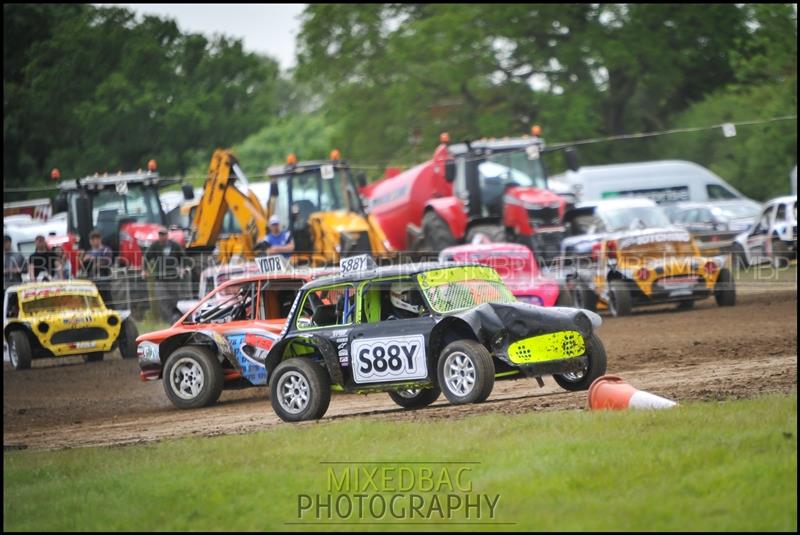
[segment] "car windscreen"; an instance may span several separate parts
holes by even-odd
[[[98,296],[79,294],[62,294],[39,298],[29,301],[23,301],[22,306],[24,313],[31,315],[44,312],[82,310],[90,310],[100,308],[101,306]]]
[[[602,219],[604,220],[609,231],[633,229],[638,228],[647,228],[666,227],[672,225],[662,208],[653,206],[651,207],[628,207],[603,210],[601,214]]]
[[[479,266],[460,266],[429,271],[418,275],[418,280],[424,296],[433,310],[438,313],[447,313],[465,309],[491,302],[496,303],[512,303],[517,300],[505,285],[495,270],[489,267]]]

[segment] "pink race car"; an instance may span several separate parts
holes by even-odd
[[[470,244],[449,247],[440,252],[439,262],[477,262],[494,268],[519,301],[547,307],[554,306],[574,306],[569,292],[562,289],[557,281],[542,274],[531,250],[527,247],[519,244],[502,242],[485,244]]]

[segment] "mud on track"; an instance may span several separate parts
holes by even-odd
[[[797,389],[797,297],[796,290],[760,294],[748,293],[739,296],[736,308],[718,308],[712,298],[699,302],[692,311],[676,311],[674,306],[644,309],[627,318],[606,317],[599,333],[608,353],[608,373],[621,375],[637,387],[680,401],[743,398],[770,392],[790,392]],[[283,423],[273,414],[264,387],[223,392],[219,405],[196,411],[178,411],[169,403],[160,382],[140,383],[136,359],[124,361],[116,353],[100,363],[84,364],[80,357],[35,361],[31,370],[16,372],[4,362],[4,446],[44,449],[140,443],[182,436],[205,436],[256,431]],[[516,413],[543,410],[582,409],[586,402],[586,392],[570,393],[561,390],[549,376],[542,389],[532,380],[499,381],[487,403],[455,407],[448,404],[443,396],[426,410],[408,412],[398,409],[385,394],[334,396],[324,422],[341,418],[364,417],[373,419],[420,420],[457,417],[485,412]],[[313,422],[299,425],[319,425]]]

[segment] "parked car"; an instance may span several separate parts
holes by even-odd
[[[135,340],[139,333],[129,311],[110,310],[106,307],[95,285],[89,281],[79,280],[59,281],[52,282],[25,283],[9,287],[5,295],[3,306],[4,328],[4,340],[8,346],[9,359],[16,370],[30,369],[32,359],[84,355],[87,362],[102,360],[104,353],[119,348],[122,358],[132,358],[136,356]]]
[[[582,166],[578,171],[571,171],[552,177],[551,184],[562,194],[571,193],[577,201],[602,200],[623,197],[648,197],[660,204],[686,201],[703,202],[721,200],[746,199],[746,197],[710,170],[693,162],[678,160],[660,160],[654,161],[592,166]]]
[[[695,240],[701,252],[705,254],[717,254],[731,251],[734,238],[739,234],[750,229],[755,224],[762,207],[757,203],[747,200],[700,203],[679,203],[667,210],[673,223],[689,231]]]
[[[572,301],[569,292],[563,291],[556,279],[543,274],[530,248],[519,244],[503,242],[486,244],[471,244],[449,247],[440,252],[439,262],[478,263],[492,267],[501,277],[505,284],[519,301],[542,306],[572,306]]]
[[[332,388],[351,393],[385,392],[401,407],[412,409],[430,405],[442,392],[452,404],[479,403],[489,398],[496,379],[550,375],[565,390],[584,390],[607,369],[605,350],[595,331],[602,324],[598,315],[588,311],[564,308],[545,308],[518,302],[494,269],[484,265],[427,263],[378,268],[369,268],[356,257],[342,259],[342,274],[318,279],[301,287],[280,339],[266,352],[264,362],[269,375],[270,401],[278,417],[291,422],[321,418],[327,412]]]
[[[778,262],[791,260],[796,258],[797,250],[797,196],[784,196],[769,201],[765,204],[757,223],[753,228],[736,236],[733,246],[734,261],[741,267],[769,262]]]

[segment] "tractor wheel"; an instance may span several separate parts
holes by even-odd
[[[472,243],[477,236],[482,235],[487,239],[489,243],[498,243],[507,241],[505,229],[504,227],[496,225],[476,225],[467,232],[465,243]]]
[[[449,227],[446,222],[433,211],[429,211],[425,213],[422,222],[422,228],[423,238],[421,246],[421,250],[428,251],[438,252],[448,247],[455,245],[456,241],[451,232]]]

